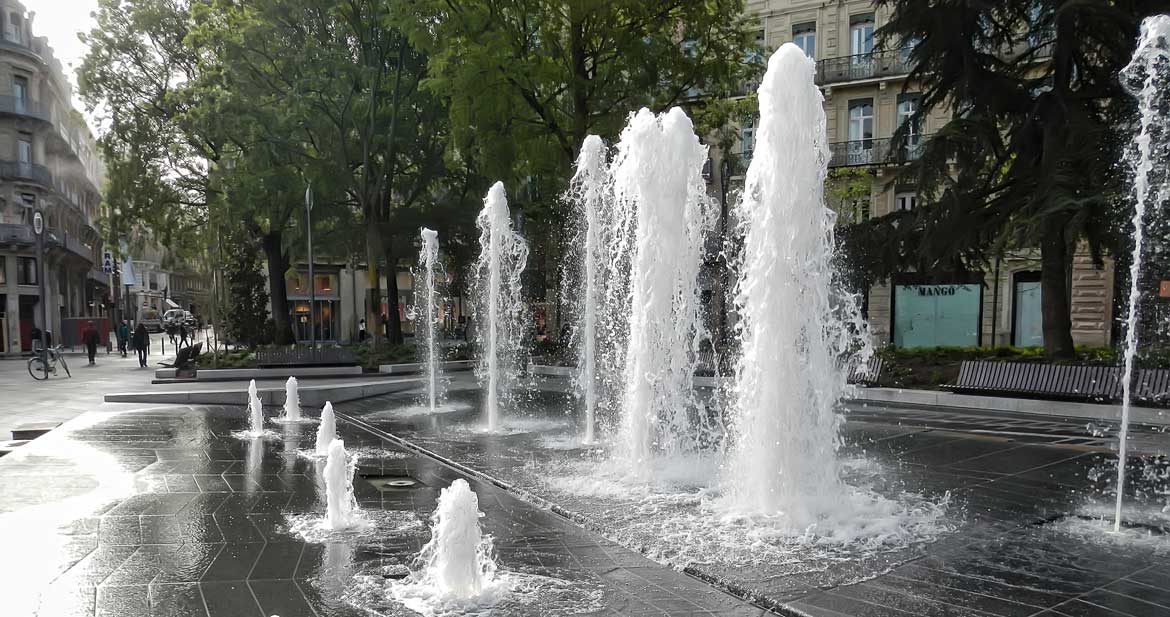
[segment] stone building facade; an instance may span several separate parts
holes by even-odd
[[[102,272],[102,245],[95,223],[99,216],[104,171],[94,139],[84,119],[72,106],[72,89],[46,38],[35,36],[33,17],[17,0],[0,0],[0,353],[17,354],[30,348],[29,334],[34,326],[44,328],[47,315],[49,329],[59,334],[55,340],[68,342],[80,319],[106,315],[110,298],[109,277]],[[39,261],[31,221],[36,210],[42,211],[46,227],[44,259]],[[41,298],[38,282],[44,279],[47,298]]]
[[[868,0],[747,0],[747,11],[756,19],[756,40],[770,51],[789,41],[798,45],[817,62],[816,80],[824,95],[830,153],[830,183],[860,183],[860,191],[826,191],[831,195],[850,195],[831,204],[843,222],[857,222],[917,206],[917,188],[900,184],[895,179],[899,165],[921,154],[918,145],[947,122],[946,112],[935,113],[910,131],[913,137],[907,147],[895,150],[890,137],[917,109],[918,97],[914,84],[906,82],[911,68],[908,55],[897,49],[876,51],[873,33],[889,18],[888,9],[877,8]],[[964,280],[940,280],[906,272],[868,290],[866,309],[876,341],[904,347],[1042,345],[1038,250],[1024,249],[1005,255],[983,274]],[[1113,319],[1114,267],[1110,260],[1103,269],[1095,268],[1086,250],[1079,250],[1070,269],[1073,335],[1076,345],[1109,346]],[[755,143],[752,125],[741,127],[737,154],[749,161]]]

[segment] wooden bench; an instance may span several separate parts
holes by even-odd
[[[943,386],[947,390],[961,393],[990,394],[1071,401],[1100,402],[1119,402],[1123,394],[1122,380],[1123,368],[1113,366],[1096,366],[1000,361],[964,361],[961,365],[957,383]],[[1148,403],[1165,402],[1170,399],[1170,369],[1138,369],[1134,376],[1133,400]]]
[[[866,363],[855,363],[850,370],[847,379],[848,383],[857,385],[868,386],[876,386],[879,382],[883,370],[884,364],[883,359],[875,355],[869,359]]]
[[[357,365],[357,360],[350,350],[342,348],[322,348],[318,349],[260,350],[255,353],[256,365],[261,368],[276,367],[311,366],[350,366]]]

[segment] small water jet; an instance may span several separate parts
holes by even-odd
[[[501,402],[512,402],[519,369],[520,355],[528,320],[521,293],[521,275],[527,262],[528,250],[526,242],[512,227],[504,186],[498,181],[490,189],[477,220],[481,251],[475,266],[475,330],[480,356],[475,371],[481,382],[486,383],[485,413],[488,431],[498,429]]]
[[[248,405],[250,420],[250,434],[257,435],[264,433],[264,426],[263,407],[259,398],[255,379],[250,381],[248,388]]]
[[[336,440],[336,427],[334,411],[331,402],[327,401],[322,409],[320,426],[319,424],[316,435],[315,453],[319,456],[327,456],[329,452],[329,447],[332,441]]]
[[[573,334],[577,350],[579,372],[576,378],[577,387],[585,403],[585,423],[582,442],[589,445],[595,441],[596,420],[599,396],[598,351],[598,339],[601,334],[598,324],[598,313],[604,300],[603,277],[609,256],[603,242],[608,227],[605,208],[610,186],[607,173],[605,147],[600,137],[589,134],[583,143],[566,199],[574,208],[576,215],[574,238],[569,244],[570,250],[579,250],[578,258],[566,263],[566,280],[571,281],[563,287],[569,305],[573,307],[578,322]]]
[[[357,461],[349,457],[345,449],[343,439],[333,439],[328,448],[327,460],[323,473],[327,495],[327,510],[324,525],[327,529],[338,531],[352,528],[359,525],[362,521],[353,491],[353,479]]]
[[[668,454],[691,448],[698,440],[688,417],[695,408],[694,377],[700,344],[707,336],[702,317],[699,276],[703,261],[705,234],[714,229],[715,209],[706,192],[702,171],[707,158],[707,147],[701,144],[690,120],[680,108],[676,108],[657,116],[645,108],[632,115],[623,131],[611,169],[614,190],[615,230],[610,260],[615,268],[626,268],[624,259],[611,257],[629,252],[628,273],[612,272],[614,278],[626,277],[629,282],[623,310],[629,314],[626,342],[621,434],[626,456],[637,474],[646,472],[645,460],[655,451]]]
[[[286,382],[286,396],[284,404],[284,414],[281,419],[287,422],[299,422],[301,419],[301,411],[297,379],[291,375]]]
[[[438,266],[439,245],[437,232],[423,227],[420,232],[421,244],[418,264],[423,270],[423,286],[416,289],[415,326],[416,338],[421,335],[420,349],[424,358],[424,372],[427,378],[427,401],[431,412],[436,410],[440,396],[439,387],[441,381],[439,376],[440,362],[437,346],[436,292],[435,271]],[[420,306],[422,311],[418,313]]]
[[[1134,366],[1138,343],[1138,314],[1143,278],[1142,269],[1149,215],[1156,215],[1170,197],[1170,161],[1166,160],[1170,139],[1166,129],[1167,123],[1166,112],[1170,99],[1170,15],[1155,15],[1144,20],[1139,41],[1131,63],[1122,72],[1122,82],[1139,102],[1140,124],[1134,147],[1128,158],[1133,169],[1135,208],[1132,220],[1134,244],[1129,272],[1130,282],[1124,354],[1123,392],[1117,475],[1117,486],[1113,530],[1116,534],[1121,531],[1130,408],[1132,400]]]
[[[432,538],[423,548],[416,559],[414,568],[408,579],[390,586],[392,595],[410,609],[425,614],[437,614],[436,606],[486,607],[496,600],[502,586],[496,579],[496,565],[492,557],[492,544],[490,536],[483,534],[478,520],[484,515],[479,511],[478,498],[465,479],[456,479],[449,487],[441,490],[437,508],[432,516]]]

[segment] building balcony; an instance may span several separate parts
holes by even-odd
[[[49,189],[54,189],[52,175],[48,168],[40,164],[13,161],[0,161],[0,179],[31,182]]]
[[[830,168],[876,165],[894,165],[918,159],[922,153],[926,139],[926,136],[920,136],[912,143],[899,148],[893,148],[892,139],[871,139],[841,142],[829,144],[831,154],[829,164]]]
[[[26,224],[0,224],[0,246],[13,247],[29,247],[35,245],[35,236],[31,226]]]
[[[890,50],[856,55],[823,59],[817,62],[816,83],[823,86],[832,84],[904,76],[908,74],[912,68],[908,50]]]
[[[19,98],[9,95],[0,96],[0,114],[7,114],[21,116],[51,123],[52,117],[50,109],[46,106],[39,102]]]
[[[41,50],[26,42],[20,37],[14,38],[6,35],[0,38],[0,49],[12,51],[22,54],[40,63],[44,63],[44,61]]]

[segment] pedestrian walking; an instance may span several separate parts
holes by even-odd
[[[129,341],[130,333],[129,327],[126,321],[122,320],[118,326],[116,332],[118,344],[118,349],[120,354],[123,358],[127,357],[127,349]]]
[[[180,348],[188,346],[188,332],[185,324],[180,324],[178,328],[179,335],[180,339]]]
[[[101,337],[95,326],[93,321],[88,321],[86,330],[83,332],[82,341],[86,348],[88,357],[89,365],[94,367],[97,347],[100,342]]]
[[[138,356],[140,367],[147,368],[147,358],[149,351],[150,340],[149,333],[144,324],[139,323],[133,335],[132,341]]]
[[[358,338],[359,342],[364,342],[367,336],[366,325],[366,319],[360,319],[358,326]]]

